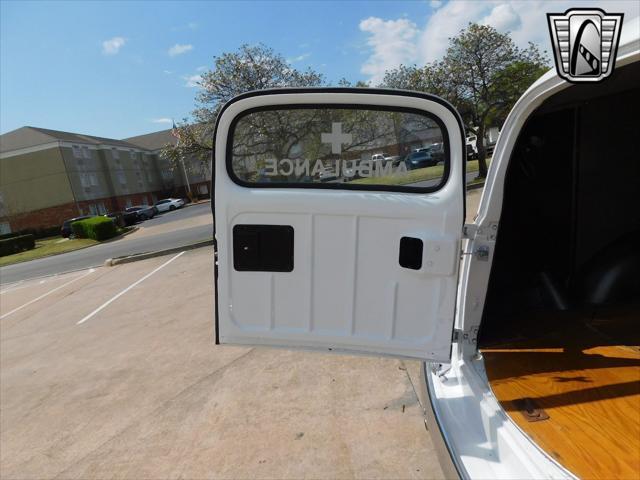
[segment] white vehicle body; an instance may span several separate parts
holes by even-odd
[[[424,360],[423,405],[427,404],[427,419],[447,475],[468,478],[575,478],[572,474],[536,445],[508,416],[492,392],[476,342],[484,307],[503,201],[505,176],[517,137],[530,115],[545,99],[572,86],[550,71],[533,84],[515,105],[503,127],[495,151],[475,222],[463,227],[465,137],[459,118],[451,108],[434,98],[368,89],[366,93],[351,91],[287,91],[245,95],[225,106],[216,125],[215,158],[225,159],[228,129],[235,117],[246,110],[262,106],[302,104],[357,104],[420,109],[438,116],[446,128],[450,144],[450,176],[437,194],[416,195],[391,191],[252,188],[234,183],[228,176],[226,161],[215,162],[215,220],[217,309],[216,334],[218,343],[265,345],[394,356]],[[286,273],[235,271],[234,266],[233,230],[237,224],[270,225],[291,225],[295,231],[294,269]],[[395,249],[400,235],[412,235],[434,246],[424,251],[425,267],[409,273],[397,268],[396,257],[386,255]],[[617,69],[640,60],[639,32],[631,31],[618,50]]]
[[[165,212],[170,210],[174,210],[182,207],[185,203],[183,199],[168,198],[170,199],[163,199],[157,202],[155,205],[159,212]]]
[[[471,146],[472,149],[475,154],[477,154],[477,137],[474,135],[468,135],[466,140],[466,144]]]

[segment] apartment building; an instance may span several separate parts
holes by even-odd
[[[172,172],[166,160],[161,159],[158,153],[162,145],[152,150],[133,142],[33,127],[23,127],[0,136],[0,234],[31,228],[46,228],[60,225],[63,220],[80,215],[99,214],[122,210],[128,206],[152,204],[160,198],[173,195],[184,195],[187,189],[184,180],[176,179],[178,172]],[[168,129],[164,136],[172,138]]]
[[[160,150],[168,144],[176,145],[177,139],[172,133],[171,129],[161,131],[155,132],[149,134],[123,139],[127,142],[154,154],[158,160],[157,164],[164,181],[173,188],[181,192],[185,197],[189,190],[196,196],[201,197],[210,196],[211,170],[211,166],[208,160],[204,162],[196,157],[192,157],[184,158],[181,166],[174,171],[171,168],[170,161],[160,156]]]

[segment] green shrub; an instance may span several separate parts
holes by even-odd
[[[35,239],[48,238],[48,237],[57,236],[60,234],[60,226],[55,226],[51,227],[47,227],[27,228],[14,232],[0,235],[0,240],[4,239],[9,238],[26,235],[34,235]]]
[[[17,253],[35,248],[35,236],[30,234],[28,235],[15,236],[13,237],[4,239],[0,239],[0,256],[5,256]]]
[[[72,231],[77,238],[88,238],[100,241],[111,238],[117,235],[117,228],[113,220],[107,217],[96,216],[91,218],[74,222],[71,225]]]

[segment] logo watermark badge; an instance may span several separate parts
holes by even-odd
[[[557,73],[562,78],[572,83],[599,82],[610,76],[614,68],[623,18],[623,13],[609,14],[600,9],[585,9],[578,8],[567,10],[564,14],[556,13],[547,14],[548,21]]]

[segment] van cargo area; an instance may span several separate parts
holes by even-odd
[[[573,85],[544,102],[529,119],[514,147],[505,182],[503,207],[479,341],[491,389],[514,422],[563,467],[580,478],[640,478],[640,452],[637,447],[640,426],[640,61],[628,66],[620,67],[603,83]]]

